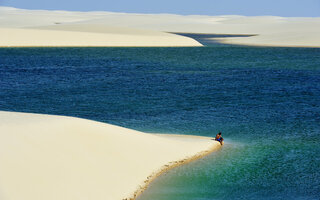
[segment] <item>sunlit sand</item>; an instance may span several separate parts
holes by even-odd
[[[0,200],[44,200],[54,200],[87,199],[102,200],[108,199],[117,200],[134,198],[160,173],[170,168],[200,157],[220,148],[220,144],[210,138],[194,136],[178,136],[149,134],[108,124],[77,118],[58,116],[9,112],[1,111],[0,117]]]
[[[233,15],[225,16],[208,16],[194,15],[186,16],[167,14],[138,14],[103,12],[81,12],[59,11],[31,10],[25,10],[6,7],[0,7],[0,46],[203,46],[200,43],[192,38],[170,33],[168,32],[189,33],[228,34],[237,34],[256,35],[249,37],[235,37],[213,38],[217,42],[231,44],[250,45],[257,46],[320,47],[320,18],[290,18],[271,16],[265,16],[249,17]]]

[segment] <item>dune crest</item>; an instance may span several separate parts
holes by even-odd
[[[26,10],[7,7],[0,7],[0,46],[4,47],[13,46],[107,46],[203,46],[193,38],[171,33],[219,34],[228,35],[256,35],[251,37],[234,37],[212,38],[212,41],[220,43],[259,46],[317,47],[320,47],[320,18],[316,18],[263,16],[255,16],[251,17],[232,15],[217,16],[193,15],[186,16],[170,14],[139,14],[133,13],[95,12],[50,11],[42,10]]]
[[[0,111],[0,198],[4,200],[8,199],[12,200],[27,199],[37,200],[50,199],[68,200],[73,199],[83,200],[92,199],[98,200],[113,199],[134,199],[157,175],[170,168],[202,156],[220,147],[219,143],[205,137],[191,136],[178,136],[149,134],[108,124],[83,119],[60,116],[8,112]]]

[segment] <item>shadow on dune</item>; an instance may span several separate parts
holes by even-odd
[[[197,33],[190,33],[172,32],[168,32],[170,33],[188,37],[192,38],[200,43],[205,46],[222,46],[220,45],[227,46],[233,46],[229,44],[224,44],[219,41],[218,39],[230,37],[248,37],[257,36],[257,34],[215,34]]]

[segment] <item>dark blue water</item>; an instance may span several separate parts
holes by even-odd
[[[139,200],[201,200],[224,199],[320,199],[320,49],[304,48],[264,48],[219,46],[202,48],[0,48],[0,110],[53,114],[73,116],[96,120],[148,132],[203,135],[214,136],[218,131],[222,131],[226,143],[222,150],[196,162],[177,168],[162,176],[141,196]]]

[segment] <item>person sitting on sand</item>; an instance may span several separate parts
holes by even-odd
[[[223,142],[224,140],[221,135],[221,132],[220,132],[216,135],[215,140],[219,142],[220,142],[221,145],[223,145]]]

